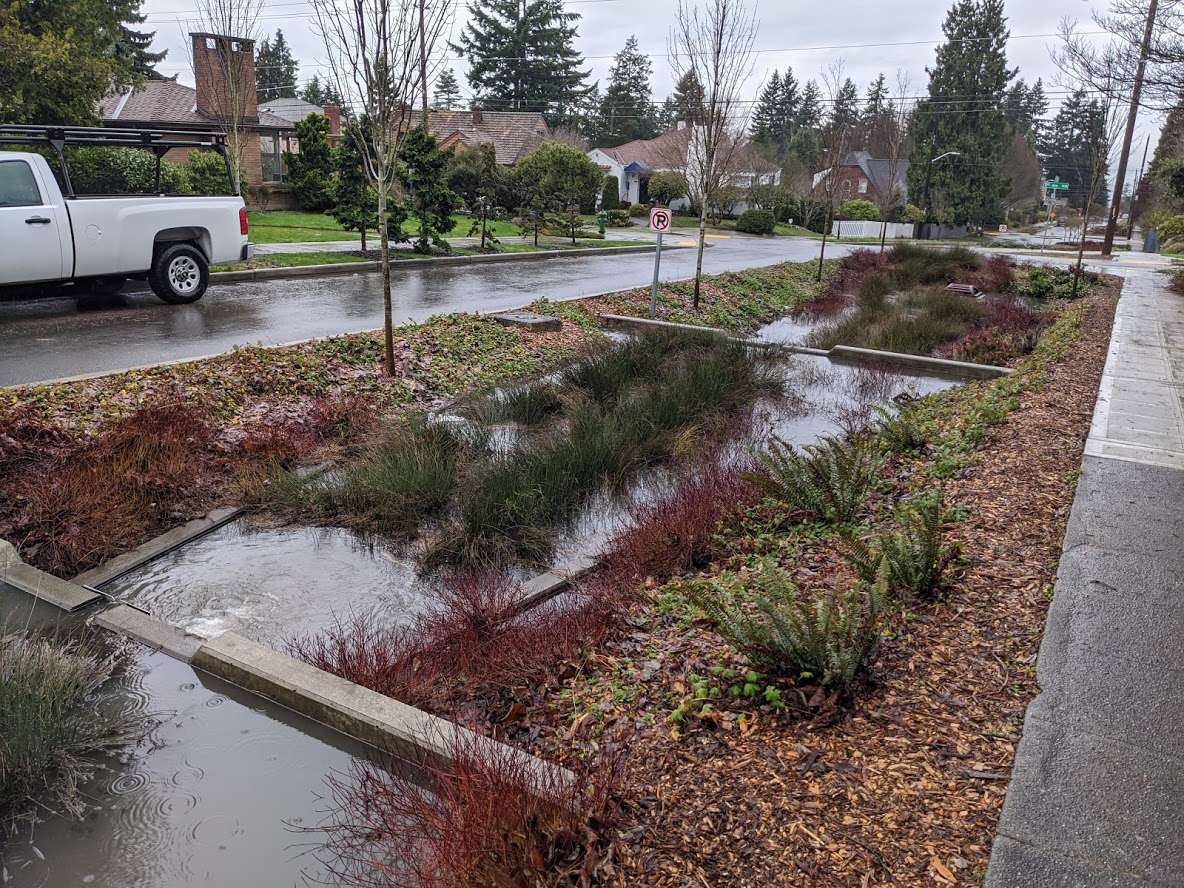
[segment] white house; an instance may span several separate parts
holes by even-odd
[[[588,152],[589,158],[603,169],[606,175],[612,175],[618,179],[621,200],[633,204],[649,203],[648,183],[651,176],[660,172],[678,172],[684,175],[689,174],[687,160],[688,150],[697,134],[694,126],[681,123],[674,128],[650,140],[636,140],[614,148],[595,148]],[[748,168],[735,170],[730,176],[728,184],[742,188],[757,184],[780,184],[780,170],[771,165],[764,170],[755,153],[742,146],[736,156],[742,159],[740,166]],[[688,206],[690,201],[684,198],[671,202],[671,208],[677,210]],[[740,213],[749,207],[742,203],[732,208],[733,212]]]

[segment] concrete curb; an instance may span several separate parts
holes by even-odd
[[[829,350],[828,357],[833,361],[839,363],[874,364],[886,364],[971,379],[996,379],[1010,375],[1012,370],[1007,368],[905,354],[838,345]]]
[[[161,651],[185,662],[190,662],[202,644],[202,639],[133,607],[122,604],[117,604],[93,618],[94,623],[106,629],[124,634],[156,650]]]
[[[204,517],[188,522],[73,578],[71,582],[81,586],[99,586],[124,574],[171,550],[186,544],[229,523],[240,515],[243,510],[236,508],[222,508],[213,510]]]
[[[535,790],[544,793],[571,784],[575,777],[571,772],[511,747],[480,736],[454,724],[299,661],[231,632],[202,644],[191,661],[193,666],[302,714],[415,765],[446,766],[452,762],[456,751],[485,747],[498,756],[507,756],[524,766],[534,776]]]
[[[401,269],[416,269],[435,266],[461,266],[473,264],[519,261],[534,261],[570,257],[649,253],[655,252],[656,246],[631,246],[627,247],[601,247],[566,250],[543,250],[539,252],[483,254],[468,256],[450,256],[394,260],[391,264],[392,272]],[[381,270],[379,261],[364,261],[275,268],[266,268],[234,271],[212,272],[209,277],[211,283],[227,283],[376,272]],[[687,248],[673,246],[664,246],[663,250]]]
[[[0,584],[4,584],[68,612],[74,612],[104,599],[100,594],[84,589],[80,586],[53,576],[23,562],[9,564],[0,570]]]

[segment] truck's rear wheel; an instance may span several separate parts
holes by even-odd
[[[208,263],[199,249],[188,243],[176,243],[159,250],[148,274],[148,283],[155,294],[164,301],[171,304],[185,304],[194,302],[201,298],[207,288],[209,278]]]

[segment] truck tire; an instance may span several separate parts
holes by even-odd
[[[208,263],[200,250],[192,244],[180,242],[159,249],[147,277],[148,283],[155,294],[166,303],[175,304],[193,303],[202,297],[207,288],[209,279]]]

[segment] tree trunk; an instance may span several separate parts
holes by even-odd
[[[1075,269],[1071,299],[1076,299],[1078,294],[1079,283],[1082,272],[1083,259],[1088,228],[1089,212],[1088,208],[1090,201],[1087,199],[1084,218],[1081,245],[1080,243],[1077,263]]]
[[[365,224],[360,226],[361,230],[361,249],[364,253],[367,249],[367,229]]]
[[[825,249],[830,226],[830,213],[829,209],[824,215],[823,237],[821,247],[817,275],[817,282],[821,283],[823,279],[823,269],[825,254]]]
[[[393,316],[391,286],[389,240],[387,225],[387,197],[385,184],[381,184],[378,189],[378,220],[380,243],[380,260],[383,282],[384,326],[385,370],[388,376],[394,376],[395,370],[393,347]]]
[[[886,239],[887,221],[882,221],[882,231],[880,248],[880,252],[882,255],[885,251],[886,243]]]
[[[703,196],[699,223],[699,235],[693,296],[693,310],[698,313],[700,304],[701,282],[707,223],[707,198]]]

